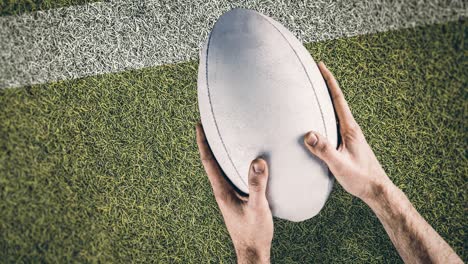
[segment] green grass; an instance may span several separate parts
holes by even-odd
[[[96,2],[101,0],[0,0],[0,16],[13,15],[17,15],[28,12],[37,11],[41,11],[55,8],[72,6],[75,5],[80,5],[91,2]]]
[[[194,125],[199,119],[196,97],[197,61],[179,64],[0,91],[0,261],[5,262],[131,262],[185,263],[234,262],[234,251],[197,154]],[[325,61],[339,80],[356,118],[361,125],[370,144],[393,181],[404,190],[419,211],[466,261],[468,256],[466,249],[466,177],[468,173],[466,150],[467,100],[466,21],[323,42],[306,45],[316,59]],[[365,205],[336,185],[326,206],[317,217],[301,223],[276,220],[272,256],[275,263],[395,263],[401,260],[377,219]]]

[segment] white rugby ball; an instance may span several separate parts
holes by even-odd
[[[220,16],[200,52],[200,60],[198,76],[198,96],[201,119],[207,139],[215,157],[228,178],[241,191],[248,194],[248,172],[251,161],[260,156],[265,158],[268,163],[270,172],[267,190],[267,197],[274,216],[293,221],[301,221],[315,216],[325,204],[333,185],[333,180],[329,175],[327,166],[321,161],[308,152],[303,142],[304,135],[311,130],[318,131],[336,146],[337,142],[337,129],[333,105],[325,82],[314,60],[298,39],[282,25],[270,18],[255,11],[244,9],[234,9]]]

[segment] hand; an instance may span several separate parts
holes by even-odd
[[[316,132],[312,131],[305,135],[304,141],[309,151],[325,162],[334,176],[346,191],[366,202],[373,199],[381,190],[385,185],[391,182],[384,171],[367,142],[359,126],[356,122],[342,93],[337,82],[332,74],[327,68],[323,62],[319,62],[318,66],[328,86],[339,122],[339,132],[341,135],[341,143],[337,150],[330,144],[325,137]]]
[[[305,144],[310,151],[325,162],[335,177],[345,190],[366,202],[379,218],[405,263],[463,263],[454,251],[424,219],[416,210],[402,191],[393,184],[385,173],[367,142],[359,126],[354,119],[335,78],[322,62],[319,62],[319,68],[328,86],[333,101],[339,124],[339,131],[341,135],[341,143],[337,149],[327,142],[326,138],[316,132],[309,132],[304,139]]]
[[[251,163],[248,180],[249,190],[249,194],[248,198],[238,194],[226,180],[221,169],[213,155],[206,139],[202,126],[199,123],[196,128],[197,134],[197,142],[202,162],[212,186],[215,197],[224,219],[226,226],[234,245],[239,263],[269,263],[271,244],[273,236],[273,221],[271,211],[266,196],[266,191],[268,176],[268,167],[266,162],[262,159],[256,159]]]

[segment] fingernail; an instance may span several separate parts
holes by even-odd
[[[255,161],[253,165],[253,168],[254,172],[258,174],[259,173],[263,173],[265,169],[265,166],[263,162],[261,162]]]
[[[315,144],[316,144],[318,140],[315,134],[311,132],[309,132],[306,138],[306,143],[311,146],[315,146]]]

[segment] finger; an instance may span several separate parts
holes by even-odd
[[[332,99],[338,118],[341,128],[346,129],[350,127],[354,127],[356,124],[356,122],[344,97],[344,96],[336,80],[333,75],[325,65],[322,61],[318,65],[322,75],[326,82],[330,92]]]
[[[342,162],[342,157],[340,153],[329,143],[325,137],[316,132],[310,131],[312,132],[307,133],[304,138],[304,142],[309,151],[320,159],[326,163],[330,170],[336,169]]]
[[[212,186],[215,197],[218,203],[229,203],[236,200],[233,188],[229,184],[223,177],[223,173],[212,152],[209,146],[201,124],[197,124],[196,128],[197,142],[202,163]]]
[[[266,200],[266,191],[268,179],[268,167],[266,161],[258,158],[252,161],[249,172],[248,182],[249,186],[249,202],[248,200],[249,205],[258,206],[262,205]]]

